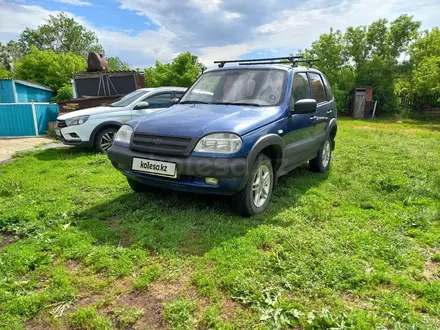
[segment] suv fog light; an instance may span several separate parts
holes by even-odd
[[[213,178],[207,177],[205,179],[206,184],[213,185],[217,185],[219,180],[217,178]]]

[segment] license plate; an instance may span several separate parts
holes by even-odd
[[[55,132],[56,136],[60,137],[61,135],[61,133],[59,129],[55,129]]]
[[[174,163],[159,161],[147,159],[133,158],[132,168],[133,170],[155,175],[175,178],[177,177],[176,168],[176,164]]]

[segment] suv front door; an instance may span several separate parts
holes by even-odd
[[[308,99],[312,98],[310,85],[307,73],[303,72],[298,72],[294,75],[292,83],[289,110],[289,116],[287,120],[286,134],[283,137],[286,148],[286,154],[287,168],[292,168],[303,162],[307,161],[312,154],[311,149],[315,140],[316,131],[315,126],[316,112],[304,114],[290,114],[290,111],[293,110],[295,102],[304,99]]]
[[[136,118],[162,109],[171,107],[173,105],[172,100],[172,92],[164,92],[162,93],[154,94],[142,99],[140,102],[148,102],[149,104],[148,108],[137,109],[135,106],[132,112],[132,118]]]

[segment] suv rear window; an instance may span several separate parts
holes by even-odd
[[[325,88],[326,86],[327,96],[327,100],[329,101],[333,99],[334,97],[334,95],[331,89],[331,87],[327,79],[324,75],[321,75],[322,78],[324,82]]]
[[[320,75],[315,73],[309,73],[310,83],[311,81],[312,93],[312,98],[316,100],[318,104],[326,101],[326,95],[325,91]]]

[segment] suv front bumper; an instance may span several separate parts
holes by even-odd
[[[192,156],[184,157],[142,153],[134,151],[127,147],[122,147],[114,144],[108,151],[108,156],[115,168],[122,172],[124,175],[139,182],[158,187],[190,192],[230,195],[236,193],[240,189],[243,178],[247,168],[247,162],[246,158],[221,158]],[[153,175],[132,170],[133,157],[175,163],[177,170],[177,178],[169,178]],[[206,177],[219,179],[217,185],[206,184],[205,179]]]

